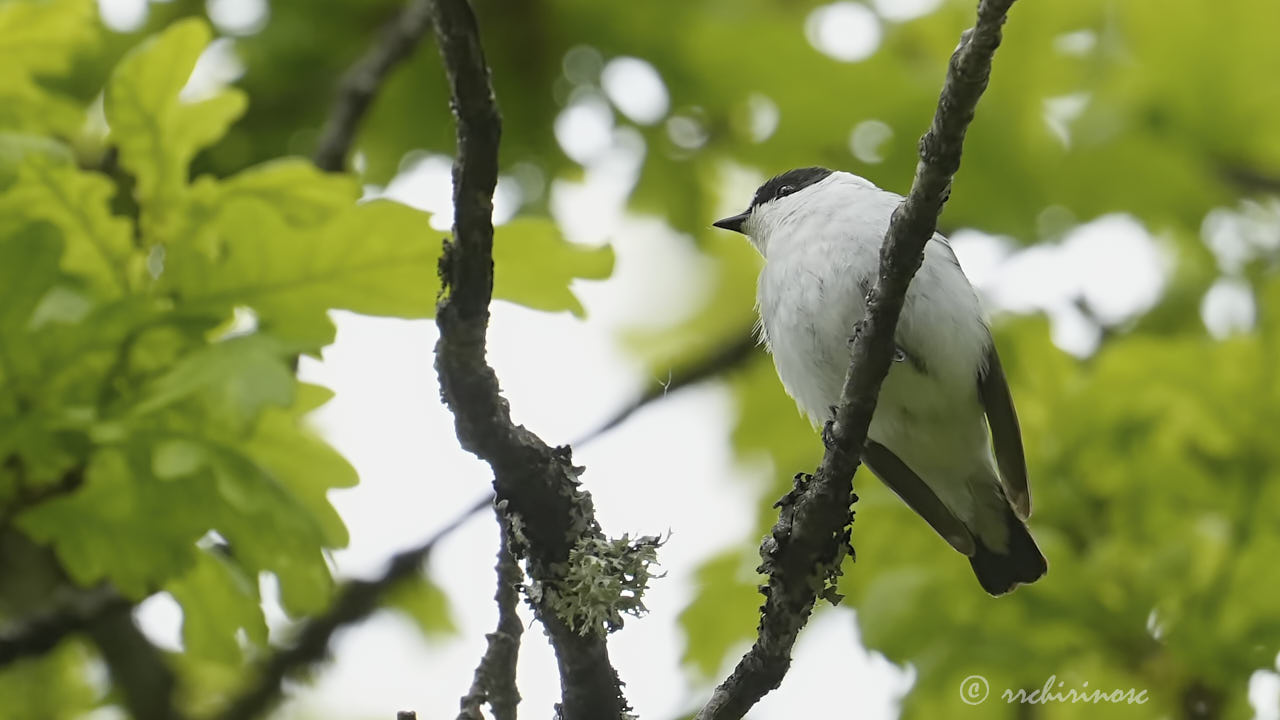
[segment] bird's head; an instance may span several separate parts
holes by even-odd
[[[821,167],[807,167],[787,171],[772,178],[758,188],[747,211],[714,222],[713,226],[745,234],[763,254],[770,234],[788,217],[796,216],[805,205],[807,195],[813,192],[811,188],[830,176],[834,171]]]

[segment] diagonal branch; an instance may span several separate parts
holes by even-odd
[[[325,659],[331,640],[338,630],[363,620],[382,607],[382,601],[397,584],[417,574],[438,543],[476,514],[493,503],[493,496],[489,494],[438,531],[420,546],[395,555],[383,575],[372,581],[355,580],[344,583],[330,609],[306,622],[293,644],[275,651],[252,673],[250,686],[230,702],[216,717],[220,720],[249,720],[260,717],[279,700],[287,677]]]
[[[21,460],[16,455],[8,458],[4,463],[6,468],[13,471],[17,480],[17,494],[0,509],[0,531],[8,528],[13,519],[23,512],[35,506],[76,491],[85,483],[84,466],[75,466],[68,470],[54,483],[34,488],[27,487],[25,483],[25,469]]]
[[[455,416],[456,433],[462,447],[488,462],[493,470],[496,495],[506,503],[506,518],[520,529],[520,548],[537,591],[533,609],[553,642],[563,687],[560,711],[567,720],[604,720],[621,717],[627,706],[602,633],[579,633],[557,613],[555,589],[564,576],[572,548],[603,537],[588,493],[580,489],[577,478],[584,469],[573,466],[570,447],[551,448],[529,430],[512,422],[507,402],[501,397],[497,376],[486,360],[486,334],[493,283],[492,195],[496,184],[501,123],[480,41],[476,19],[466,0],[439,0],[432,6],[432,18],[452,94],[452,106],[457,122],[457,155],[453,170],[455,214],[452,243],[447,242],[440,264],[443,293],[435,314],[440,331],[435,363],[443,398]]]
[[[626,421],[638,411],[686,387],[716,378],[730,371],[747,364],[754,359],[764,357],[754,333],[749,329],[744,329],[734,339],[714,350],[706,356],[675,370],[666,382],[654,382],[638,397],[618,410],[607,420],[574,443],[578,446],[595,439]]]
[[[882,247],[877,282],[868,297],[867,315],[855,330],[851,361],[835,416],[824,431],[825,453],[816,473],[805,481],[798,476],[795,488],[781,500],[780,519],[762,545],[763,570],[769,577],[757,641],[697,715],[698,720],[740,719],[763,696],[778,686],[789,668],[791,650],[821,591],[831,597],[848,541],[851,520],[852,481],[881,386],[892,362],[894,333],[909,282],[921,264],[925,244],[932,237],[953,176],[959,168],[965,133],[990,76],[992,57],[1001,40],[1001,29],[1013,0],[979,0],[977,25],[965,33],[952,57],[932,125],[920,142],[920,157],[911,191],[894,213]]]
[[[337,95],[312,158],[317,167],[328,172],[342,172],[345,168],[346,160],[361,122],[383,82],[393,69],[410,56],[429,27],[430,0],[409,0],[396,17],[383,28],[377,39],[360,58],[342,77]]]
[[[15,626],[0,630],[0,668],[24,658],[43,654],[53,649],[66,637],[86,630],[101,618],[114,610],[131,608],[133,604],[107,585],[71,593],[68,598],[56,608],[22,621]]]
[[[155,646],[140,629],[134,619],[132,605],[118,603],[109,606],[85,628],[85,632],[94,643],[111,676],[114,687],[119,690],[125,710],[136,720],[182,720],[184,716],[175,703],[177,680],[161,649]]]
[[[472,686],[467,694],[461,699],[458,720],[485,720],[480,707],[487,702],[490,706],[495,720],[517,720],[517,706],[521,699],[516,682],[516,670],[521,637],[524,628],[517,613],[520,584],[523,576],[509,543],[507,523],[498,511],[500,538],[496,571],[498,580],[495,600],[498,610],[498,623],[494,632],[487,634],[487,648],[475,672]]]
[[[177,720],[183,716],[175,704],[175,677],[162,652],[140,631],[133,618],[134,603],[105,582],[88,588],[76,585],[51,548],[37,544],[16,530],[0,528],[0,567],[7,583],[25,590],[9,610],[20,613],[38,606],[49,606],[8,624],[0,634],[0,667],[24,658],[47,653],[72,634],[82,634],[95,645],[125,710],[137,720]]]

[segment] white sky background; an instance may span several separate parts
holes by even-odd
[[[619,329],[660,318],[673,321],[696,307],[706,286],[692,244],[655,219],[627,215],[623,205],[645,151],[639,135],[619,123],[655,124],[665,118],[672,141],[690,149],[706,139],[695,118],[670,117],[667,90],[651,65],[635,58],[604,59],[587,48],[566,57],[566,78],[580,82],[553,129],[567,155],[588,168],[583,183],[552,183],[552,210],[571,241],[613,244],[618,260],[612,279],[575,286],[589,313],[585,322],[495,302],[488,353],[516,419],[551,444],[570,443],[596,427],[640,390],[644,372],[614,343]],[[759,543],[751,532],[757,488],[771,468],[743,468],[732,458],[727,436],[733,409],[727,391],[706,383],[652,405],[607,435],[574,449],[602,525],[611,535],[671,533],[659,556],[667,576],[655,581],[645,600],[651,613],[610,637],[611,656],[641,717],[659,720],[690,711],[710,688],[691,688],[678,666],[683,644],[676,617],[691,598],[693,573],[701,561],[728,546]],[[391,554],[422,542],[488,491],[489,468],[458,447],[449,413],[440,403],[433,365],[434,323],[377,319],[335,312],[339,336],[320,362],[303,361],[301,376],[337,390],[337,397],[314,416],[315,425],[360,471],[359,487],[330,494],[351,532],[351,545],[334,557],[340,577],[373,577]],[[330,664],[278,714],[285,718],[390,719],[398,709],[413,709],[423,720],[454,716],[495,621],[493,560],[497,545],[496,524],[483,513],[447,538],[432,557],[431,574],[449,593],[460,633],[453,639],[428,643],[408,621],[388,612],[340,635]],[[1012,241],[966,230],[952,240],[965,270],[993,310],[1048,313],[1055,343],[1078,356],[1092,353],[1100,337],[1096,322],[1123,323],[1155,303],[1171,268],[1158,242],[1131,216],[1114,215],[1092,220],[1053,242],[1018,251]],[[911,675],[859,646],[851,610],[821,611],[800,639],[787,680],[752,711],[752,719],[822,717],[856,699],[860,718],[892,718]],[[815,10],[803,30],[816,49],[841,62],[857,62],[876,51],[884,22],[903,22],[932,10],[938,0],[875,0],[871,6],[842,1]],[[1223,280],[1206,296],[1202,311],[1210,331],[1219,336],[1251,327],[1255,308],[1235,274],[1251,247],[1239,240],[1259,213],[1223,211],[1206,220],[1205,238],[1223,266]],[[449,227],[449,158],[421,155],[383,192],[435,214],[433,226]],[[546,718],[559,695],[554,660],[539,625],[527,624],[519,671],[523,715]],[[210,15],[226,36],[252,34],[269,19],[266,0],[209,0]],[[239,76],[231,39],[216,43],[188,87],[192,92]],[[167,647],[178,647],[179,609],[162,596],[147,603],[140,613],[148,633]],[[496,219],[504,222],[544,180],[527,170],[500,183]],[[1087,95],[1045,100],[1045,124],[1068,145],[1071,121],[1088,103]],[[873,119],[850,129],[850,153],[866,162],[878,162],[877,148],[893,131]],[[145,21],[147,0],[99,0],[105,22],[122,31]],[[742,169],[726,174],[725,209],[740,210],[762,176]],[[752,98],[751,133],[761,142],[776,129],[780,109],[761,94]],[[1250,688],[1262,718],[1276,718],[1277,675],[1259,672]],[[1049,208],[1042,219],[1049,227],[1075,224],[1061,209]],[[284,622],[278,607],[267,603],[273,628]]]

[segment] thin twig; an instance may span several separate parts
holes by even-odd
[[[652,382],[642,394],[629,404],[619,409],[613,416],[573,444],[579,446],[593,440],[629,419],[632,415],[654,402],[661,400],[682,389],[716,377],[746,364],[754,358],[764,357],[753,331],[747,329],[737,335],[736,339],[714,350],[708,355],[687,366],[677,369],[666,382]]]
[[[336,97],[313,156],[313,161],[322,171],[339,172],[344,171],[346,161],[361,121],[372,103],[385,79],[395,67],[410,56],[429,27],[429,11],[432,0],[410,0],[395,18],[384,27],[377,39],[343,77]]]
[[[951,60],[932,125],[920,143],[920,159],[910,193],[895,211],[881,250],[878,279],[868,298],[867,315],[855,330],[851,361],[834,419],[824,430],[825,454],[812,478],[798,479],[795,488],[780,501],[780,519],[761,547],[762,570],[770,576],[756,642],[696,716],[698,720],[741,719],[757,701],[780,684],[789,667],[791,650],[820,593],[832,596],[849,536],[853,478],[882,383],[892,362],[894,332],[910,280],[922,262],[924,246],[933,234],[954,173],[959,169],[964,136],[979,99],[988,82],[993,54],[1001,41],[1001,28],[1013,0],[980,0],[976,26],[964,34]]]
[[[497,178],[501,124],[474,15],[466,0],[437,0],[432,7],[433,23],[451,90],[452,108],[457,121],[457,152],[453,171],[455,216],[452,243],[447,243],[439,265],[443,289],[436,316],[440,332],[435,361],[443,399],[454,414],[456,434],[462,447],[488,462],[494,472],[494,487],[509,520],[520,522],[523,554],[532,581],[552,589],[563,578],[571,548],[584,541],[604,537],[595,518],[590,495],[580,488],[577,478],[583,469],[573,466],[570,447],[551,448],[527,428],[513,424],[495,373],[486,360],[486,334],[493,283],[492,197]],[[609,720],[621,717],[628,707],[621,693],[621,684],[609,659],[605,638],[598,633],[577,633],[553,608],[554,592],[544,592],[535,606],[535,613],[549,634],[559,665],[562,690],[561,715],[568,720]]]
[[[476,514],[493,503],[491,494],[475,504],[438,531],[420,546],[394,555],[383,575],[372,581],[355,580],[344,583],[331,607],[325,613],[306,621],[293,644],[275,651],[251,674],[252,683],[243,693],[234,699],[216,716],[222,720],[248,720],[259,717],[280,699],[284,678],[325,659],[331,639],[337,630],[365,619],[382,606],[383,599],[397,584],[416,575],[438,543]]]
[[[485,720],[480,707],[487,702],[490,706],[495,720],[516,720],[518,703],[521,699],[516,682],[516,669],[523,626],[517,613],[520,585],[523,575],[509,546],[508,529],[501,512],[497,512],[500,534],[500,543],[496,568],[497,582],[495,601],[499,615],[496,630],[486,635],[487,648],[476,670],[470,691],[460,700],[461,711],[457,720]]]

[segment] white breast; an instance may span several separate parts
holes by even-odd
[[[850,359],[848,342],[856,322],[864,316],[866,292],[874,281],[880,246],[899,198],[847,173],[835,173],[821,182],[756,210],[747,229],[767,259],[759,278],[758,301],[763,330],[783,386],[816,425],[826,422],[838,400]],[[977,396],[977,376],[990,339],[979,302],[943,237],[937,236],[927,244],[923,264],[909,288],[895,338],[924,367],[921,373],[909,362],[895,363],[882,389],[870,436],[893,450],[921,475],[931,474],[928,468],[950,464],[986,464],[989,456],[985,423]]]

